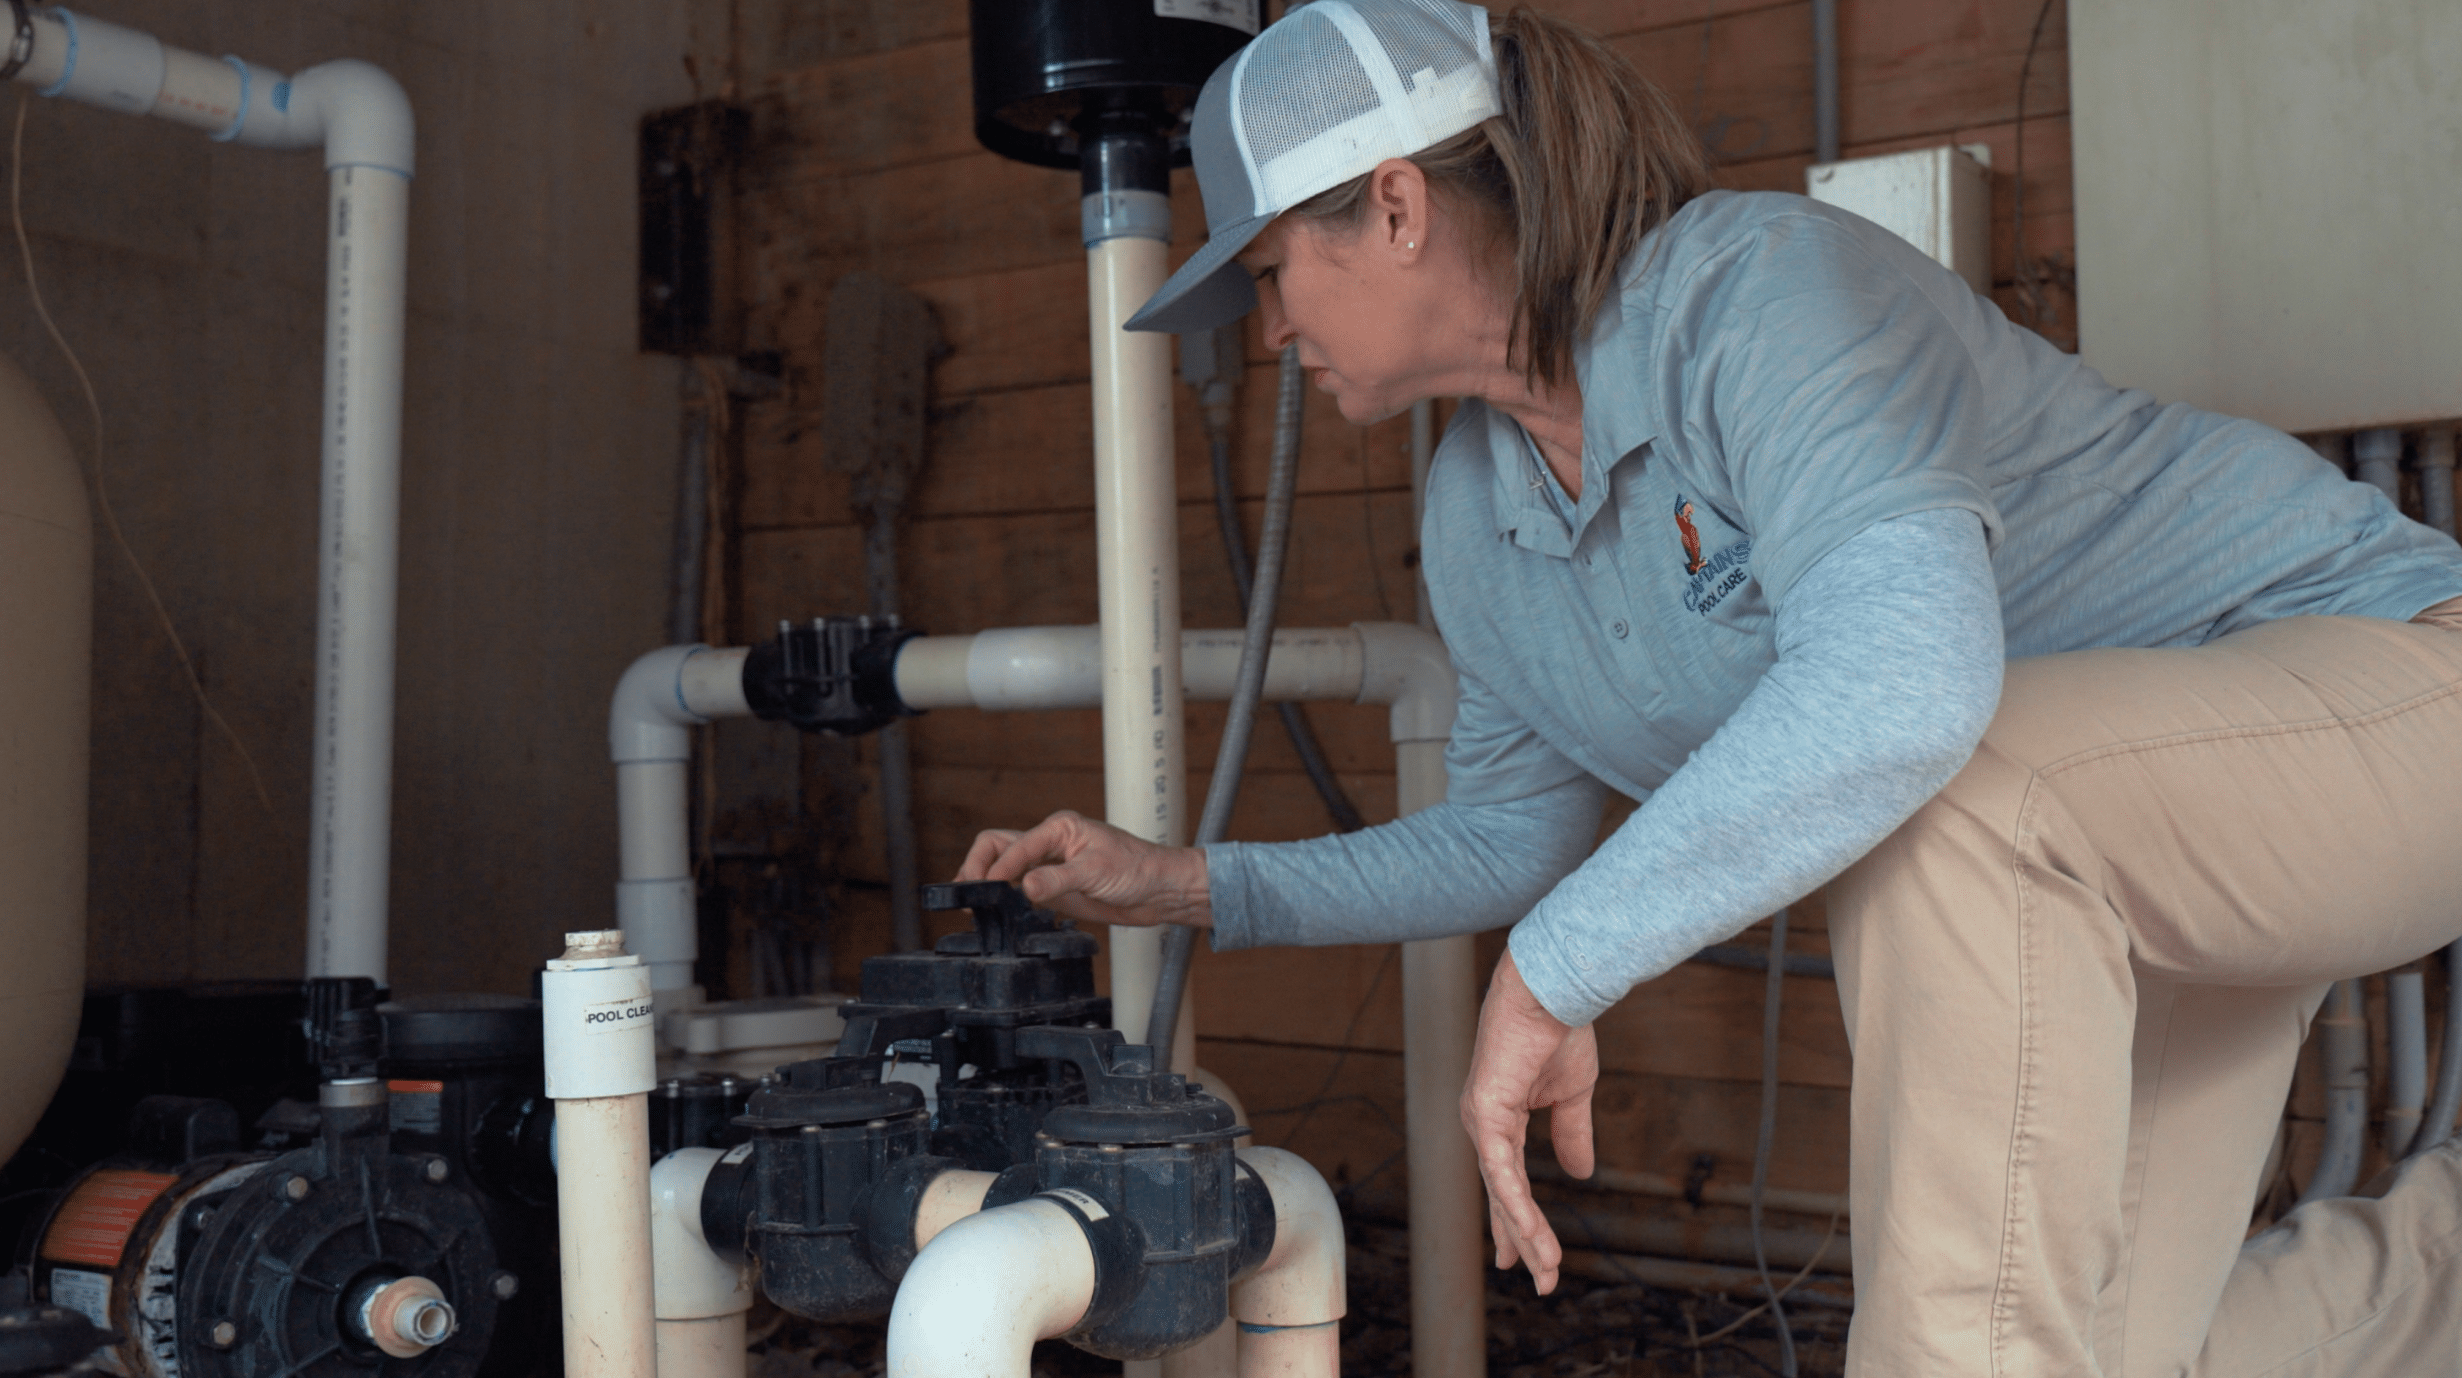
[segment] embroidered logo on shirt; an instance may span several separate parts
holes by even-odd
[[[1686,558],[1684,569],[1687,575],[1699,574],[1707,564],[1702,551],[1700,534],[1692,519],[1694,509],[1692,504],[1678,495],[1673,510],[1674,520],[1678,528]]]
[[[1707,616],[1750,578],[1748,563],[1752,548],[1750,537],[1737,540],[1708,557],[1690,574],[1683,602],[1688,611]]]

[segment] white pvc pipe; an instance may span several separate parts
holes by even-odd
[[[565,1368],[568,1378],[657,1378],[647,1094],[655,1082],[654,1024],[647,972],[639,957],[625,953],[619,931],[568,933],[566,954],[548,963],[541,984],[546,1094],[555,1101],[555,1149]]]
[[[312,67],[291,78],[235,57],[214,58],[168,46],[140,31],[57,8],[33,13],[33,48],[16,79],[50,95],[131,114],[151,115],[209,132],[217,140],[274,148],[324,147],[329,184],[319,595],[308,901],[308,975],[387,977],[387,924],[404,307],[409,181],[415,170],[415,122],[408,99],[394,78],[368,63],[344,60]]]
[[[1480,998],[1475,941],[1466,935],[1404,943],[1402,953],[1413,1372],[1416,1378],[1471,1378],[1485,1372],[1484,1273],[1485,1196],[1472,1144],[1460,1125],[1459,1101],[1471,1064]],[[1414,734],[1397,742],[1398,806],[1404,815],[1443,802],[1447,781],[1443,754],[1451,726],[1454,682],[1448,662],[1440,679],[1433,664],[1420,666],[1418,682],[1432,687],[1395,696],[1394,731]]]
[[[1161,286],[1168,272],[1166,240],[1132,233],[1101,239],[1088,246],[1089,292],[1106,820],[1143,839],[1166,846],[1185,845],[1187,832],[1180,596],[1169,335],[1122,330],[1122,323]],[[1115,1023],[1131,1042],[1147,1042],[1144,1026],[1159,975],[1161,929],[1112,927],[1110,970]]]
[[[1029,1378],[1033,1343],[1068,1332],[1091,1305],[1096,1278],[1092,1252],[1076,1219],[1054,1201],[1032,1198],[967,1217],[947,1227],[919,1254],[898,1289],[886,1335],[888,1378]]]
[[[702,1194],[709,1174],[724,1154],[715,1148],[693,1147],[670,1154],[650,1170],[650,1249],[653,1259],[657,1378],[743,1378],[745,1371],[745,1316],[754,1302],[754,1291],[749,1268],[720,1257],[708,1244],[701,1225]]]
[[[692,727],[749,712],[740,680],[747,650],[679,644],[639,656],[620,679],[609,708],[609,750],[617,772],[620,874],[615,909],[629,949],[649,962],[652,989],[668,1001],[691,1004],[692,970],[698,951],[695,894],[690,862],[688,782]]]
[[[1229,1313],[1238,1325],[1238,1372],[1241,1378],[1332,1378],[1339,1372],[1339,1321],[1345,1313],[1345,1237],[1337,1201],[1320,1176],[1299,1156],[1273,1147],[1241,1149],[1239,1159],[1265,1183],[1274,1203],[1276,1227],[1273,1248],[1257,1271],[1232,1285]]]
[[[408,178],[392,170],[346,165],[331,169],[315,735],[311,786],[308,975],[365,976],[386,983],[395,633],[398,565],[400,433]]]
[[[991,712],[1098,707],[1101,701],[1100,634],[1096,627],[1056,626],[988,630],[968,635],[917,638],[902,645],[893,671],[900,700],[917,709],[970,707]],[[1391,729],[1394,741],[1441,740],[1449,731],[1454,694],[1453,671],[1441,641],[1424,629],[1404,623],[1360,623],[1336,629],[1278,628],[1267,669],[1264,698],[1273,702],[1315,700],[1389,704],[1394,708]],[[1229,697],[1244,630],[1187,630],[1181,633],[1184,696],[1187,701],[1223,701]],[[1433,798],[1442,798],[1441,767]]]

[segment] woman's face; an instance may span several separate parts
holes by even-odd
[[[1277,219],[1238,258],[1256,280],[1264,344],[1276,351],[1295,343],[1302,365],[1353,424],[1367,424],[1395,414],[1423,398],[1480,392],[1480,370],[1503,364],[1505,320],[1457,222],[1432,203],[1423,174],[1406,160],[1394,158],[1373,172],[1356,223]]]
[[[1393,270],[1392,257],[1368,242],[1374,227],[1355,229],[1335,223],[1300,221],[1287,216],[1268,226],[1239,258],[1255,278],[1264,343],[1275,352],[1296,343],[1300,362],[1318,388],[1334,396],[1345,418],[1364,425],[1403,410],[1416,400],[1406,385],[1417,369],[1412,302],[1402,275]]]

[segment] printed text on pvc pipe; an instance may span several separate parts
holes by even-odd
[[[651,1017],[655,1008],[651,1000],[635,998],[620,998],[585,1006],[583,1010],[584,1031],[593,1034],[622,1032]]]

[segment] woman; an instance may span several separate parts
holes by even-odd
[[[1429,476],[1424,568],[1463,689],[1446,804],[1368,832],[1295,844],[1159,849],[1070,814],[977,840],[962,874],[1021,880],[1032,898],[1091,921],[1210,925],[1217,947],[1413,939],[1516,924],[1486,999],[1464,1112],[1489,1191],[1499,1266],[1526,1261],[1544,1292],[1562,1258],[1520,1168],[1527,1112],[1551,1106],[1559,1156],[1587,1173],[1594,1017],[1636,984],[1826,882],[1842,1004],[1854,1049],[1851,1190],[1857,1299],[1849,1371],[1891,1375],[2451,1372],[2462,1173],[2452,1145],[2417,1158],[2382,1200],[2330,1202],[2239,1248],[2304,1029],[2328,982],[2412,960],[2462,933],[2462,852],[2437,834],[2462,808],[2462,552],[2275,431],[2112,388],[1876,226],[1798,197],[1709,191],[1700,152],[1661,96],[1597,41],[1520,8],[1498,20],[1451,0],[1322,0],[1277,23],[1208,83],[1193,132],[1212,238],[1130,327],[1200,329],[1249,310],[1361,424],[1433,395],[1465,397]],[[1645,803],[1589,855],[1607,788]]]

